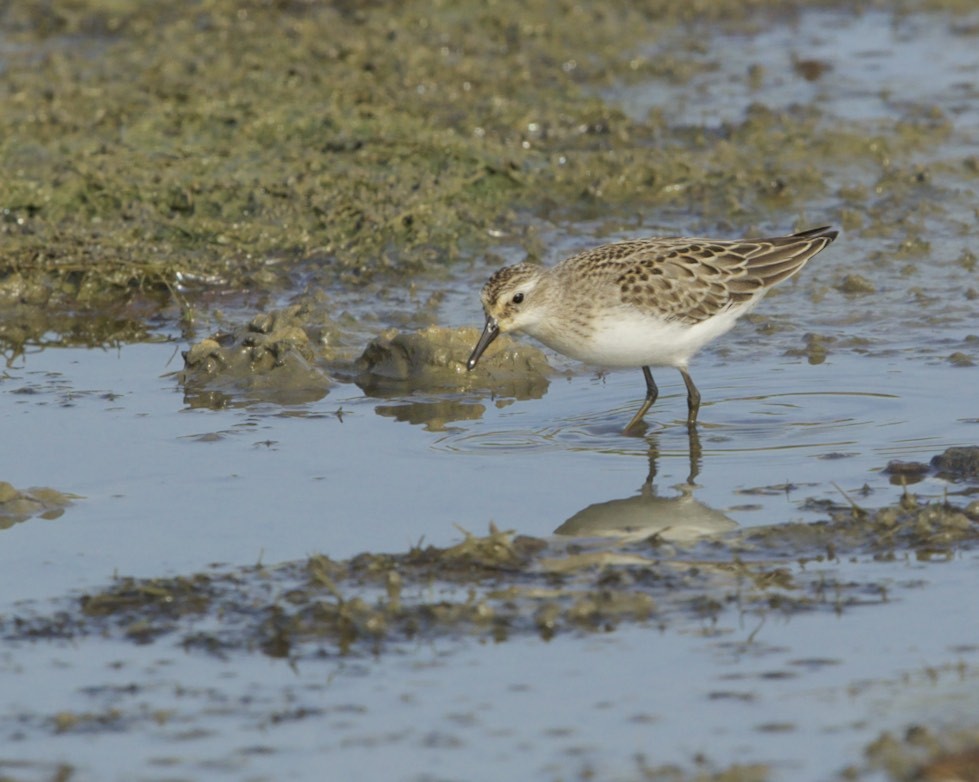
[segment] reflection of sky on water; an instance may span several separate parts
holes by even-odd
[[[979,124],[977,34],[968,30],[962,18],[920,13],[900,20],[883,11],[872,11],[859,15],[830,11],[811,10],[801,15],[798,22],[777,23],[749,34],[718,35],[700,50],[687,46],[685,57],[699,64],[698,73],[676,85],[660,81],[616,88],[611,95],[631,115],[642,119],[651,108],[660,108],[679,124],[715,126],[743,121],[747,107],[756,102],[775,110],[817,102],[832,115],[851,121],[892,121],[897,106],[916,103],[942,106],[957,122]],[[794,61],[814,60],[828,65],[815,80],[807,80],[794,68]],[[674,42],[666,41],[641,54],[651,60],[667,50],[676,59]],[[762,66],[760,81],[751,83],[749,68]]]

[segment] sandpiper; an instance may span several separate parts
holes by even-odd
[[[678,368],[688,391],[688,426],[696,423],[701,397],[688,371],[689,359],[705,345],[730,330],[739,318],[751,310],[770,288],[796,274],[807,261],[837,238],[838,231],[827,226],[787,236],[757,239],[726,240],[656,237],[608,244],[577,254],[549,268],[524,263],[500,269],[490,277],[480,293],[487,323],[467,363],[471,371],[489,344],[502,332],[521,331],[570,358],[609,368],[641,367],[647,387],[645,400],[624,431],[628,432],[638,425],[659,394],[649,367],[666,366]]]

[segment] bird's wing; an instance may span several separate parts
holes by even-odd
[[[575,276],[604,278],[604,284],[614,284],[619,292],[621,303],[653,316],[693,324],[701,322],[730,307],[744,304],[799,271],[806,262],[836,237],[836,231],[823,228],[784,237],[730,241],[678,238],[655,238],[615,243],[588,251],[565,262],[578,268]]]

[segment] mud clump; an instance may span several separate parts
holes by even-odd
[[[979,446],[970,446],[966,447],[955,447],[949,448],[943,453],[932,458],[931,463],[939,472],[939,476],[955,480],[969,480],[979,478]]]
[[[78,287],[63,281],[56,285],[44,275],[30,271],[5,272],[0,258],[0,349],[10,358],[23,354],[27,345],[44,347],[67,346],[114,345],[146,339],[150,331],[138,310],[117,299],[103,302],[90,300],[83,303],[77,295]],[[71,290],[74,298],[70,307],[61,307],[53,300]]]
[[[930,474],[942,479],[952,481],[969,481],[979,478],[979,446],[967,446],[965,447],[951,447],[941,454],[935,455],[928,463],[913,461],[891,460],[884,469],[884,473],[889,475],[891,483],[899,485],[918,482]]]
[[[834,337],[810,333],[804,335],[804,347],[798,348],[791,348],[786,351],[786,355],[806,358],[809,364],[814,365],[822,364],[826,359],[830,352],[830,345],[837,341]]]
[[[898,551],[912,551],[918,560],[945,559],[959,546],[975,544],[979,539],[979,528],[973,523],[965,509],[943,503],[918,504],[914,497],[906,494],[898,504],[867,512],[856,505],[833,512],[831,521],[815,524],[785,524],[748,529],[741,533],[736,545],[744,545],[745,555],[760,548],[764,550],[791,550],[798,558],[820,557],[828,553],[832,559],[843,554],[867,554],[884,561],[894,558]]]
[[[431,327],[415,332],[386,331],[370,343],[356,363],[356,383],[368,393],[402,392],[411,390],[450,389],[465,390],[475,385],[492,388],[500,394],[520,398],[539,398],[547,388],[550,369],[542,350],[503,336],[495,341],[475,370],[468,372],[466,363],[479,337],[479,331],[473,328],[450,329],[438,327]]]
[[[301,404],[318,400],[326,394],[332,384],[326,373],[314,364],[315,354],[304,325],[308,314],[304,307],[298,305],[269,313],[258,314],[247,325],[226,333],[215,334],[194,345],[183,354],[185,365],[176,378],[185,388],[188,403],[194,406],[221,407],[232,401],[243,398],[247,401],[271,401],[281,404]]]
[[[865,748],[865,756],[869,768],[884,771],[890,780],[920,780],[924,782],[950,782],[954,780],[970,782],[979,778],[979,724],[934,731],[921,725],[909,725],[902,735],[886,731]]]
[[[25,490],[18,490],[8,482],[0,481],[0,529],[5,529],[34,517],[38,517],[49,520],[59,518],[73,501],[82,498],[78,495],[61,492],[54,489],[43,487],[35,487]]]
[[[868,294],[876,292],[876,287],[870,280],[863,276],[858,274],[849,274],[836,286],[837,290],[845,294]]]
[[[914,461],[890,460],[882,472],[890,476],[890,483],[897,485],[915,483],[921,481],[931,470],[930,466],[926,463]]]

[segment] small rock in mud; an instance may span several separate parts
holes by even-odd
[[[185,366],[176,376],[187,390],[190,403],[208,404],[214,394],[224,397],[241,394],[286,404],[297,404],[317,400],[328,392],[331,382],[326,373],[313,364],[314,352],[304,327],[305,307],[293,306],[284,309],[258,315],[247,325],[226,333],[215,334],[194,345],[183,354]]]
[[[939,472],[940,477],[956,480],[979,478],[979,446],[969,446],[967,447],[953,447],[948,449],[943,453],[932,458],[931,463]]]
[[[871,281],[859,274],[849,274],[839,284],[834,287],[841,292],[847,294],[866,294],[876,292],[876,287]]]
[[[47,487],[34,487],[22,491],[17,489],[8,482],[0,481],[0,529],[6,529],[15,524],[36,516],[48,519],[60,518],[67,506],[80,496],[61,492]]]
[[[487,350],[476,369],[471,372],[467,370],[466,363],[481,333],[473,328],[450,329],[433,326],[417,332],[399,332],[393,329],[386,331],[372,341],[356,363],[358,385],[368,391],[467,388],[475,384],[522,398],[535,398],[542,395],[547,386],[550,368],[541,350],[501,335]]]

